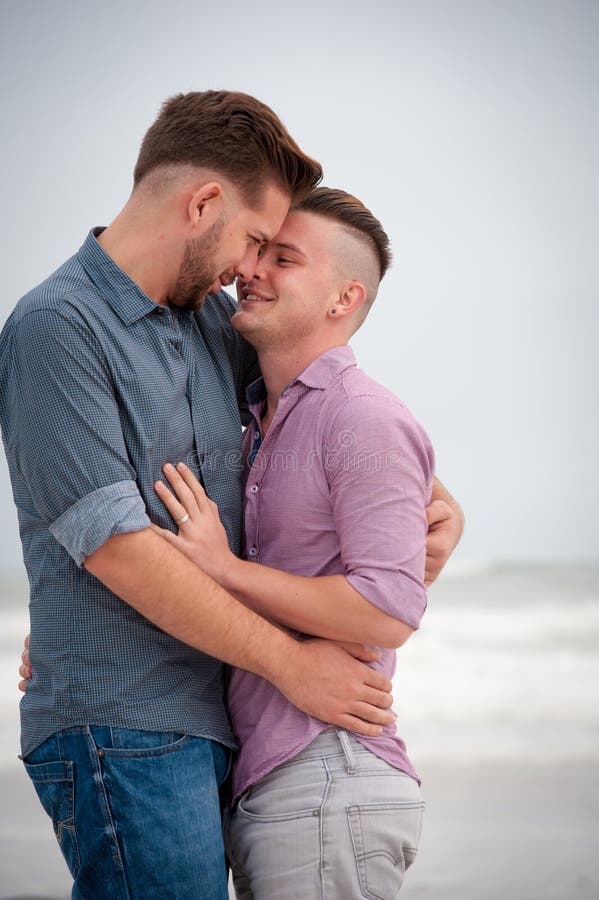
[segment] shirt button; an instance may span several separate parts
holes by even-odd
[[[252,494],[256,494],[259,490],[259,486],[258,484],[254,484],[250,487],[250,491]]]
[[[250,547],[248,552],[250,557],[254,557],[258,555],[258,550],[256,546],[251,546],[253,547]]]

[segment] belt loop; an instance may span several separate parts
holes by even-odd
[[[347,774],[355,774],[357,766],[355,757],[348,733],[345,731],[338,730],[337,733],[347,764],[346,768]]]

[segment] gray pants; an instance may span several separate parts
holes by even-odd
[[[243,794],[235,810],[225,816],[224,834],[238,900],[351,900],[356,897],[389,900],[398,896],[406,870],[414,860],[418,846],[424,805],[418,784],[410,777],[375,756],[345,731],[327,730],[293,759],[277,768]]]

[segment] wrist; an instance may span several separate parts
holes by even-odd
[[[239,594],[243,593],[242,589],[244,581],[243,574],[246,563],[230,552],[229,557],[226,561],[226,565],[223,568],[222,579],[219,579],[221,586],[228,591]]]
[[[261,664],[262,670],[259,674],[276,687],[287,697],[287,693],[284,682],[289,677],[293,677],[293,673],[298,671],[303,657],[301,644],[286,631],[274,626],[275,633],[264,646],[265,651],[261,658]]]

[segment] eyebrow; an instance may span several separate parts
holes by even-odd
[[[299,248],[295,245],[288,243],[283,243],[277,242],[270,245],[282,249],[286,249],[301,255],[301,256],[306,257],[306,253]]]

